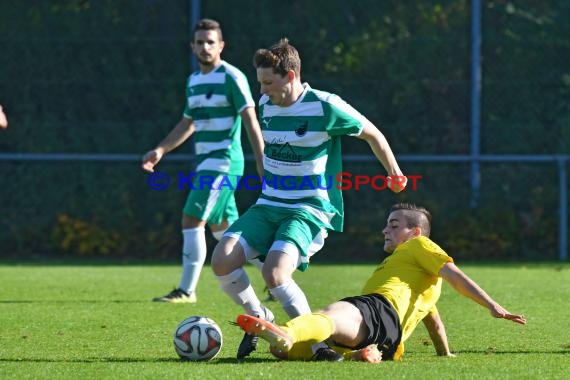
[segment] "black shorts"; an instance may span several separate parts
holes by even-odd
[[[378,294],[369,294],[367,295],[348,297],[340,300],[350,303],[358,308],[369,331],[368,337],[358,346],[353,348],[360,349],[372,344],[377,344],[379,349],[383,354],[383,360],[391,360],[401,340],[401,329],[398,315],[391,304],[382,296]]]

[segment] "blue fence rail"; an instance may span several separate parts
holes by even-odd
[[[559,204],[558,208],[559,218],[559,248],[558,257],[560,261],[566,261],[568,257],[568,197],[567,164],[570,160],[570,155],[502,155],[487,154],[483,155],[399,155],[398,160],[402,162],[427,162],[442,163],[463,162],[477,165],[482,162],[492,162],[499,163],[503,162],[518,163],[549,163],[556,164],[558,169],[559,189]],[[137,154],[93,154],[71,153],[0,153],[0,161],[39,161],[46,162],[50,161],[85,162],[140,162],[141,156]],[[345,155],[344,160],[348,162],[369,162],[374,160],[370,155]],[[170,154],[163,160],[189,162],[193,161],[193,156],[186,154]],[[250,155],[247,160],[254,160]],[[479,188],[471,190],[478,192]]]

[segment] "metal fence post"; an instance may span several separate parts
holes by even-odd
[[[563,156],[558,158],[559,178],[559,253],[559,261],[566,261],[568,257],[568,247],[567,243],[568,239],[568,208],[567,185],[566,164],[566,160]]]
[[[200,18],[201,8],[201,0],[190,0],[190,13],[189,18],[190,22],[189,29],[189,41],[193,41],[193,29],[197,22]],[[199,69],[197,60],[195,56],[191,50],[190,55],[190,64],[191,72],[195,72]]]

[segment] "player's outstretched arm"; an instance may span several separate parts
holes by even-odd
[[[390,177],[391,184],[390,189],[394,192],[398,193],[404,189],[407,180],[400,169],[395,157],[385,137],[369,120],[365,125],[361,133],[358,137],[366,141],[375,155],[387,172]]]
[[[183,117],[160,144],[154,149],[145,154],[142,159],[142,169],[148,172],[154,172],[154,167],[161,159],[163,155],[173,150],[185,141],[191,136],[195,129],[192,119],[186,118]]]
[[[521,324],[526,324],[526,320],[523,315],[512,314],[494,300],[477,284],[471,279],[454,264],[452,263],[446,263],[439,272],[439,275],[453,286],[453,288],[461,294],[473,300],[484,307],[488,309],[493,317],[506,319]]]
[[[263,159],[264,141],[261,132],[261,130],[254,107],[246,107],[241,113],[242,120],[252,148],[255,157],[256,163],[256,168],[259,176],[262,177],[264,173],[263,164]]]
[[[445,327],[441,319],[439,314],[436,309],[429,312],[423,320],[423,322],[427,330],[434,345],[435,350],[437,355],[440,356],[455,357],[455,355],[450,351],[447,337]]]

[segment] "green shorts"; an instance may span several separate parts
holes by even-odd
[[[287,242],[295,245],[299,251],[298,270],[303,271],[307,269],[310,257],[322,248],[327,234],[327,230],[322,222],[313,216],[306,210],[293,208],[286,208],[256,204],[251,207],[227,230],[226,235],[242,239],[259,254],[258,258],[263,262],[267,254],[275,242]],[[246,259],[250,260],[256,257],[244,247]]]
[[[193,187],[188,196],[185,205],[183,209],[183,213],[201,220],[207,221],[208,224],[220,224],[223,220],[227,220],[230,224],[237,220],[239,215],[234,195],[238,185],[239,180],[238,176],[212,171],[200,171],[192,180]]]

